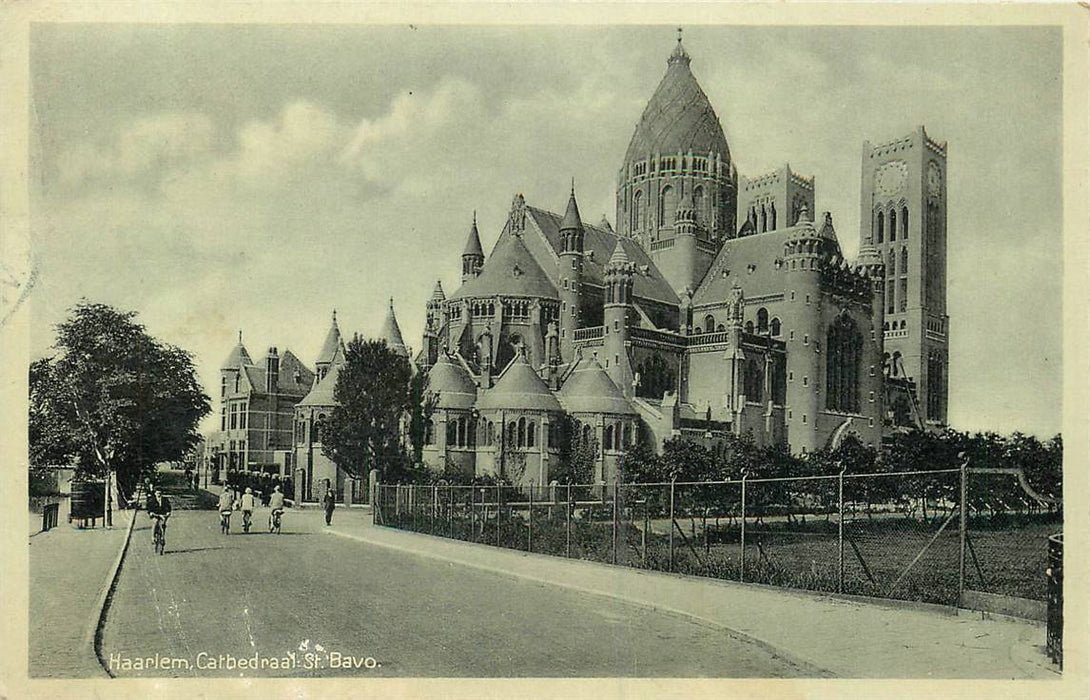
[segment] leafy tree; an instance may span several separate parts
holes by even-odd
[[[409,391],[409,404],[410,416],[409,433],[412,450],[412,459],[414,464],[422,463],[422,453],[425,441],[425,433],[426,425],[434,413],[439,397],[438,392],[431,392],[428,388],[428,373],[418,372],[411,376]]]
[[[154,339],[135,319],[135,312],[123,312],[106,305],[82,302],[73,308],[69,318],[57,326],[56,356],[35,362],[30,369],[30,454],[32,468],[74,461],[79,474],[99,476],[115,472],[122,494],[127,497],[158,462],[180,460],[200,439],[196,431],[199,421],[210,412],[210,401],[199,385],[190,353]]]
[[[559,421],[556,430],[559,454],[557,466],[551,470],[551,478],[562,484],[590,484],[594,482],[594,469],[597,453],[596,439],[583,440],[580,433],[580,422],[575,418],[566,414],[553,420]]]
[[[410,455],[406,454],[400,433],[401,420],[412,406],[411,369],[407,359],[397,354],[382,340],[366,340],[355,334],[347,346],[344,364],[339,373],[334,391],[336,405],[321,427],[323,453],[353,477],[364,478],[372,468],[378,469],[384,482],[395,482],[415,473]]]

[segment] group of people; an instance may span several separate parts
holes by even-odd
[[[253,492],[252,488],[248,487],[241,493],[237,493],[230,485],[226,485],[221,493],[217,510],[222,514],[228,514],[234,510],[238,510],[242,513],[244,525],[247,529],[252,519],[253,512],[259,503],[259,498]],[[279,486],[275,486],[269,497],[268,505],[270,509],[269,522],[270,532],[273,528],[274,523],[283,514],[285,506],[285,498]]]

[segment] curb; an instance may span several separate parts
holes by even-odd
[[[683,617],[704,625],[721,629],[736,639],[752,644],[793,665],[805,672],[807,677],[819,677],[836,678],[837,674],[810,661],[785,650],[767,641],[728,626],[719,621],[669,606],[651,603],[643,599],[599,590],[561,581],[558,581],[487,565],[469,562],[440,554],[419,550],[394,544],[375,541],[361,536],[333,530],[323,530],[324,533],[358,541],[384,548],[408,553],[426,558],[444,561],[469,568],[514,578],[576,591],[589,595],[617,600],[649,610],[668,613]]]
[[[118,580],[120,571],[131,537],[138,511],[137,507],[133,508],[127,530],[119,552],[105,583],[99,594],[91,620],[84,634],[84,645],[92,647],[96,660],[108,678],[115,678],[114,674],[110,672],[102,651],[102,634],[110,602]]]

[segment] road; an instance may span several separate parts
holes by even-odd
[[[166,555],[153,554],[149,519],[141,512],[103,631],[103,652],[118,677],[260,676],[527,677],[782,677],[802,675],[800,670],[767,650],[689,618],[387,549],[324,533],[318,512],[288,512],[281,535],[262,532],[220,534],[215,511],[176,511],[170,522]],[[232,659],[253,660],[266,665],[258,670],[227,668]],[[359,668],[334,667],[348,656]],[[150,655],[158,659],[148,668],[139,668]],[[258,511],[254,523],[264,523],[265,512]],[[338,518],[365,516],[342,511]],[[241,529],[237,513],[231,527]]]

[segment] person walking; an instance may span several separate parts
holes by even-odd
[[[330,526],[336,500],[335,494],[331,487],[332,486],[327,486],[326,492],[323,498],[323,504],[325,512],[325,522],[326,526]]]

